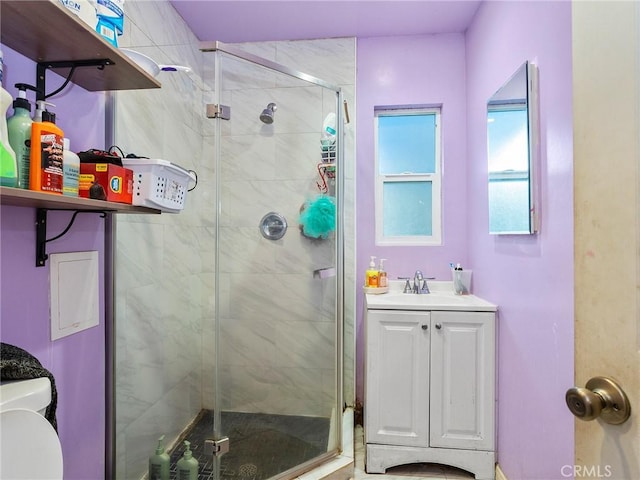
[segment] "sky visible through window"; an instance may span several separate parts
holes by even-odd
[[[435,114],[421,114],[419,115],[379,115],[378,120],[378,137],[379,173],[383,175],[404,173],[409,172],[418,174],[435,173],[435,124],[436,118]]]

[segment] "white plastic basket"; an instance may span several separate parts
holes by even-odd
[[[195,172],[187,170],[166,160],[160,159],[134,158],[122,158],[123,165],[133,171],[133,197],[132,204],[142,206],[159,209],[164,212],[179,213],[184,207],[186,197],[189,187],[189,181],[196,182],[197,178]]]

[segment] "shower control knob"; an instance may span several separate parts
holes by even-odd
[[[568,408],[576,417],[582,420],[589,421],[600,418],[607,423],[616,425],[623,423],[629,418],[631,409],[629,401],[625,393],[616,382],[607,377],[594,377],[588,381],[585,387],[573,387],[568,390],[565,397]]]
[[[259,226],[260,231],[263,237],[269,240],[280,240],[285,234],[288,227],[287,222],[284,216],[275,212],[268,212],[261,220]]]

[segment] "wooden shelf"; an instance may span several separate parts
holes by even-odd
[[[50,209],[79,210],[99,210],[107,212],[139,214],[161,214],[160,210],[144,207],[130,205],[121,203],[111,202],[75,197],[44,193],[40,192],[9,187],[0,187],[0,205]]]
[[[96,67],[85,67],[76,69],[72,82],[90,91],[128,90],[139,89],[160,88],[161,84],[80,20],[57,0],[0,0],[0,37],[1,43],[38,63],[44,62],[107,59],[114,63],[101,70]],[[55,69],[56,73],[66,77],[70,69]],[[28,83],[32,79],[23,79]]]

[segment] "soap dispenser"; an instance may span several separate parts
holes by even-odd
[[[43,100],[37,100],[36,103],[36,108],[34,113],[33,122],[42,122],[42,115],[45,109],[46,109],[46,105],[54,106],[56,106],[52,104]]]
[[[371,255],[371,260],[369,265],[369,269],[366,270],[365,286],[371,288],[377,288],[379,285],[379,281],[378,270],[376,270],[376,266],[375,261],[376,257]]]
[[[63,194],[63,143],[64,133],[55,123],[55,115],[45,109],[45,102],[39,99],[32,126],[30,158],[30,190],[59,194]],[[39,122],[39,114],[42,118]]]
[[[164,443],[164,434],[158,439],[158,443],[154,455],[150,456],[149,461],[149,467],[148,476],[149,480],[170,480],[170,456],[165,452]]]
[[[18,173],[18,178],[17,187],[25,189],[29,189],[30,177],[30,143],[33,121],[30,115],[31,109],[31,105],[27,98],[26,93],[27,89],[36,91],[36,88],[30,85],[22,83],[18,83],[14,85],[18,90],[18,96],[13,102],[14,113],[7,120],[9,142],[15,153]]]
[[[198,480],[198,462],[192,455],[190,448],[190,441],[184,441],[185,449],[183,456],[177,463],[177,472],[176,480]]]
[[[380,259],[379,263],[378,280],[378,286],[381,288],[387,288],[388,286],[388,280],[387,273],[384,269],[384,263],[387,259]]]

